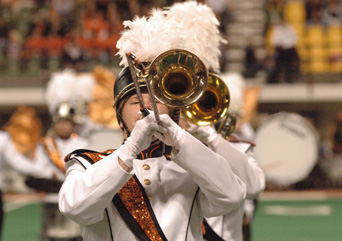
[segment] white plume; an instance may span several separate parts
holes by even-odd
[[[220,49],[220,43],[227,43],[221,36],[218,28],[220,24],[213,11],[213,10],[206,5],[192,1],[177,3],[168,8],[166,12],[168,19],[172,19],[177,22],[183,29],[179,38],[185,39],[185,49],[197,55],[204,63],[208,68],[212,68],[215,72],[219,73],[219,58],[221,54]]]
[[[47,85],[45,96],[48,106],[50,113],[53,114],[61,103],[69,103],[71,106],[75,104],[80,101],[88,102],[91,100],[93,87],[95,83],[95,79],[89,74],[83,74],[77,75],[76,71],[70,70],[64,70],[64,71],[53,73],[52,76]]]
[[[164,13],[159,9],[152,9],[150,18],[144,17],[137,17],[132,21],[125,21],[124,24],[125,30],[121,33],[122,35],[117,43],[117,47],[119,50],[117,54],[121,57],[120,65],[127,66],[126,53],[131,52],[141,61],[151,61],[160,54],[168,50],[176,48],[183,48],[184,46],[183,42],[179,36],[182,30],[174,20],[167,20]]]
[[[230,94],[230,99],[229,112],[234,113],[238,113],[241,109],[243,105],[243,98],[245,87],[246,86],[245,81],[242,75],[239,73],[229,72],[231,73],[222,73],[220,76],[227,86],[229,90]]]
[[[47,90],[46,88],[45,96],[48,106],[49,110],[51,114],[55,111],[60,104],[64,102],[68,102],[72,99],[74,94],[73,91],[75,83],[75,78],[76,74],[74,71],[70,70],[63,70],[65,71],[53,73],[52,76],[47,85]]]
[[[126,53],[131,52],[135,54],[140,61],[151,61],[159,55],[164,52],[171,49],[185,49],[197,55],[204,63],[208,69],[212,68],[215,72],[219,72],[220,44],[226,42],[220,35],[219,28],[219,23],[212,9],[205,5],[193,1],[188,2],[177,3],[164,10],[158,9],[153,9],[149,18],[145,17],[137,17],[132,21],[124,21],[125,29],[117,43],[117,47],[119,50],[117,54],[122,58],[120,65],[127,66]]]
[[[77,82],[74,88],[75,90],[75,94],[77,99],[82,101],[85,102],[90,102],[92,98],[93,90],[94,86],[96,82],[95,77],[90,73],[81,73],[76,75],[76,82]]]

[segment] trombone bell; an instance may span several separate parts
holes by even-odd
[[[198,100],[203,93],[207,86],[208,72],[203,62],[194,54],[188,51],[180,49],[174,49],[165,52],[160,55],[153,61],[149,67],[147,80],[150,81],[151,90],[158,101],[170,107],[178,108],[190,105]]]
[[[182,109],[182,114],[185,119],[190,122],[196,125],[203,126],[210,125],[215,123],[226,115],[229,106],[230,100],[230,96],[228,88],[221,78],[216,75],[212,73],[209,73],[208,85],[207,88],[198,101],[193,104]]]

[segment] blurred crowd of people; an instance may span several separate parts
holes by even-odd
[[[305,6],[306,24],[310,25],[313,24],[322,24],[326,27],[328,26],[335,25],[342,26],[342,6],[340,0],[302,0]],[[266,10],[267,14],[266,27],[270,26],[270,25],[275,23],[283,12],[285,5],[291,1],[287,0],[266,0]]]
[[[146,15],[146,12],[153,6],[169,5],[171,1],[144,1],[134,0],[130,1],[122,0],[115,1],[103,0],[94,1],[92,0],[54,0],[49,1],[31,0],[4,0],[0,2],[1,9],[0,12],[0,46],[1,51],[0,56],[4,56],[11,60],[30,59],[34,58],[39,59],[43,68],[47,59],[57,57],[60,61],[61,67],[72,66],[79,70],[84,67],[81,63],[89,59],[96,59],[102,64],[107,65],[111,56],[116,53],[116,42],[123,27],[122,22],[136,15]]]
[[[266,13],[265,34],[271,33],[269,38],[271,47],[274,48],[273,63],[273,67],[269,72],[267,83],[287,82],[290,83],[302,80],[301,73],[303,69],[307,69],[311,72],[319,72],[314,67],[306,67],[302,68],[301,64],[307,60],[301,58],[305,58],[305,53],[313,47],[319,46],[306,46],[306,41],[308,33],[304,32],[314,26],[320,28],[323,32],[327,29],[333,27],[338,29],[342,27],[342,4],[341,0],[306,0],[300,1],[278,0],[268,0],[266,4]],[[298,3],[299,8],[291,10],[287,9],[289,13],[285,13],[289,3]],[[337,46],[328,46],[335,49],[333,55],[340,56],[341,53],[339,47]],[[320,50],[324,51],[325,47],[320,45]],[[325,61],[320,57],[320,64]],[[327,70],[322,70],[321,72],[327,72]],[[290,22],[289,15],[292,15]],[[269,31],[271,29],[274,31]]]
[[[52,0],[48,1],[34,0],[1,0],[0,5],[0,58],[2,57],[19,62],[22,60],[35,60],[39,63],[39,67],[44,69],[48,68],[48,60],[57,60],[59,68],[72,67],[79,71],[85,70],[87,61],[94,60],[98,63],[108,66],[117,51],[116,47],[116,43],[119,37],[119,33],[123,28],[122,24],[124,20],[132,19],[133,16],[139,16],[148,15],[148,12],[154,7],[161,7],[168,6],[175,2],[182,2],[182,0],[150,0],[146,1],[138,0],[119,0],[115,1],[105,0]],[[214,10],[221,22],[220,30],[224,33],[226,24],[231,20],[227,1],[208,1],[199,1],[200,2],[207,2]]]
[[[33,60],[33,66],[39,65],[39,69],[49,69],[49,60],[54,60],[57,66],[54,70],[72,67],[79,71],[88,70],[86,63],[94,60],[98,64],[108,66],[115,63],[116,43],[123,28],[122,22],[136,16],[147,15],[149,10],[153,7],[161,7],[168,6],[175,2],[182,2],[182,0],[134,0],[130,1],[122,0],[113,1],[109,0],[51,0],[47,1],[35,0],[1,0],[0,5],[0,70],[9,65],[8,68],[19,64],[26,66],[28,61]],[[245,77],[254,77],[257,72],[263,70],[267,72],[269,77],[268,83],[277,82],[279,78],[284,78],[286,82],[294,82],[300,79],[300,57],[296,48],[298,42],[295,31],[289,30],[293,36],[286,39],[291,39],[291,56],[288,57],[287,51],[276,51],[273,57],[259,61],[254,57],[253,46],[248,46],[246,50]],[[342,7],[341,0],[302,0],[305,7],[305,25],[319,24],[325,27],[332,26],[342,26]],[[210,0],[201,0],[197,2],[205,2],[213,9],[221,23],[220,30],[223,34],[227,34],[227,27],[234,19],[234,14],[230,5],[234,5],[231,0],[214,1]],[[291,0],[265,0],[265,34],[270,26],[278,26],[280,21],[284,19],[283,13],[287,3],[292,2]],[[289,76],[282,77],[284,71],[289,72],[282,62],[287,62],[289,57],[292,62],[291,71],[296,73]],[[221,70],[224,71],[227,63],[227,55],[223,54],[221,60]],[[279,50],[279,41],[273,41],[274,48]],[[228,45],[223,45],[222,53],[226,52]],[[279,58],[278,54],[286,57]]]

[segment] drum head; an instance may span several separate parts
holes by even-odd
[[[311,123],[298,114],[292,113],[279,113],[274,115],[257,129],[255,142],[256,144],[255,153],[256,159],[260,166],[264,171],[266,178],[268,182],[284,186],[291,185],[306,178],[314,167],[318,157],[318,135]]]

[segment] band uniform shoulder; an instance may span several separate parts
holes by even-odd
[[[65,162],[67,162],[74,158],[81,157],[88,161],[91,164],[93,164],[107,156],[111,154],[115,151],[114,149],[110,149],[102,152],[93,151],[93,150],[82,149],[78,149],[68,154],[65,158]]]

